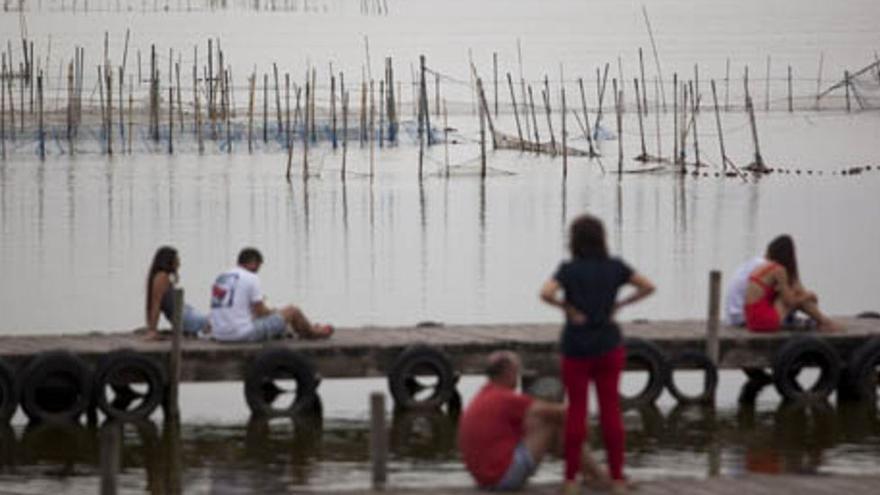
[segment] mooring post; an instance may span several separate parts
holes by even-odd
[[[717,270],[711,270],[709,278],[709,298],[706,345],[706,353],[710,360],[717,366],[719,361],[719,347],[718,332],[720,325],[721,271]]]
[[[172,321],[172,333],[171,352],[169,366],[169,380],[166,415],[170,419],[176,422],[180,420],[179,402],[178,404],[181,358],[182,322],[182,317],[184,302],[184,290],[181,288],[173,288],[174,311]]]
[[[373,392],[370,396],[371,431],[370,442],[370,453],[372,468],[372,483],[373,489],[380,490],[384,488],[387,481],[387,469],[388,443],[386,427],[385,408],[385,395],[380,392]]]
[[[100,435],[100,451],[99,449],[101,478],[100,491],[101,495],[116,495],[118,486],[117,477],[120,467],[120,456],[122,436],[121,424],[114,421],[110,421],[101,428]]]

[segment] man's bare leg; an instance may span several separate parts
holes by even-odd
[[[294,306],[290,305],[284,307],[279,311],[285,321],[290,324],[298,335],[305,338],[322,338],[329,337],[330,332],[324,327],[312,324],[300,309]]]
[[[554,447],[561,444],[561,435],[564,415],[556,419],[547,419],[534,414],[528,414],[525,419],[525,435],[523,441],[536,464],[540,463],[545,454],[554,449]]]

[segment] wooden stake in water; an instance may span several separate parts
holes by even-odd
[[[283,125],[281,107],[280,87],[278,71],[277,64],[273,62],[274,89],[275,88],[276,117],[277,123],[276,134],[280,137],[283,133]]]
[[[698,139],[698,118],[697,114],[698,100],[694,86],[690,83],[691,111],[691,121],[693,129],[693,139],[695,158],[695,167],[699,167],[703,165],[700,159]]]
[[[168,153],[173,155],[173,144],[174,124],[173,126],[174,111],[173,87],[169,85],[169,104],[168,123],[169,127],[168,138]]]
[[[678,130],[679,121],[678,112],[678,82],[677,73],[673,73],[673,137],[674,145],[672,162],[676,165],[679,161]]]
[[[480,173],[481,179],[485,180],[487,174],[486,151],[486,142],[485,115],[483,105],[479,105],[479,117],[480,139],[480,154],[481,166]],[[478,92],[482,92],[482,83],[479,77],[476,81]]]
[[[228,155],[232,153],[232,149],[231,120],[230,101],[229,80],[230,80],[229,71],[225,70],[222,77],[224,92],[224,112],[226,120],[226,131],[227,151]]]
[[[642,102],[641,107],[644,115],[647,116],[648,114],[648,106],[646,97],[647,91],[647,87],[645,81],[645,72],[644,65],[643,52],[640,46],[638,51],[639,55],[640,76],[641,80],[641,87],[643,91],[642,96]]]
[[[385,115],[383,109],[386,107],[383,103],[385,99],[385,91],[384,80],[379,80],[379,102],[378,106],[379,122],[378,131],[379,143],[380,148],[384,147],[384,139]]]
[[[448,178],[450,175],[449,152],[449,144],[448,133],[449,129],[448,122],[448,114],[446,106],[446,102],[445,99],[443,103],[444,117],[444,126],[443,130],[444,134],[444,154],[445,176]]]
[[[423,115],[425,130],[427,137],[427,145],[431,146],[433,143],[429,113],[427,103],[427,95],[425,74],[426,72],[426,63],[424,55],[420,55],[421,87],[421,97],[424,102]]]
[[[598,105],[596,117],[593,128],[595,133],[598,133],[603,113],[603,100],[607,85],[609,68],[611,64],[605,63],[604,74],[600,80],[598,67],[597,70],[597,97]],[[616,93],[613,97],[616,98]]]
[[[331,84],[330,98],[331,114],[331,136],[332,146],[334,150],[337,149],[337,128],[336,105],[336,80],[335,76],[331,74],[330,80]]]
[[[793,99],[792,68],[790,64],[787,68],[788,90],[788,109],[789,113],[793,113]]]
[[[309,140],[308,135],[310,112],[308,101],[310,101],[311,92],[313,90],[307,76],[305,90],[304,113],[303,140],[303,179],[307,181],[308,175],[308,158]]]
[[[6,87],[6,72],[5,53],[2,56],[2,65],[0,65],[0,156],[4,161],[6,158],[6,150],[5,111],[5,105],[6,97],[5,93]]]
[[[644,162],[648,160],[648,155],[647,155],[645,139],[643,117],[643,100],[640,91],[639,82],[638,78],[634,78],[634,88],[636,101],[640,136],[641,154],[635,159]]]
[[[43,113],[43,76],[41,71],[37,78],[37,88],[38,110],[39,140],[39,155],[41,160],[45,159],[45,135]],[[5,157],[5,144],[4,146],[4,159]]]
[[[645,6],[642,4],[642,10],[651,43],[659,81],[661,86],[661,94],[663,102],[663,111],[667,112],[667,106],[665,96],[665,89],[663,86],[663,80],[661,67],[658,53],[647,11]]]
[[[369,134],[368,138],[370,169],[370,177],[374,177],[375,159],[375,112],[376,108],[375,104],[374,87],[374,82],[371,78],[369,88],[370,95],[369,110]],[[426,106],[425,110],[426,114],[428,110]]]
[[[248,152],[252,154],[253,148],[253,119],[254,115],[255,93],[255,73],[249,79],[248,121]]]
[[[815,109],[818,111],[820,108],[820,97],[822,78],[824,58],[824,53],[820,53],[820,57],[818,67],[818,69],[816,95]]]
[[[533,94],[531,84],[528,87],[529,105],[530,103],[531,114],[536,146],[535,149],[536,152],[540,152],[540,140],[537,123],[535,108],[533,98]]]
[[[516,104],[515,94],[513,86],[511,74],[508,71],[507,76],[508,84],[513,108],[520,146],[520,150],[524,152],[525,146],[525,142],[523,138],[522,130],[518,113],[517,102]],[[446,126],[446,123],[444,123],[444,130]]]
[[[582,77],[578,80],[583,112],[584,116],[585,132],[589,147],[588,152],[590,157],[594,157],[598,155],[595,151],[592,132],[590,128],[589,118],[586,104],[584,87]]]
[[[717,98],[715,81],[714,79],[710,81],[712,90],[713,99],[716,123],[718,135],[721,159],[722,163],[722,169],[726,176],[728,162],[723,135],[723,130],[721,122]]]
[[[121,431],[122,425],[114,420],[105,424],[100,431],[100,450],[99,448],[101,478],[100,489],[101,495],[116,495],[118,486],[117,478],[120,467],[120,455],[122,438]]]
[[[493,65],[494,87],[494,113],[496,120],[498,116],[499,107],[498,98],[498,56],[497,52],[493,52]]]
[[[848,113],[851,112],[850,91],[850,84],[851,84],[849,71],[848,70],[844,72],[844,84],[845,88],[846,106],[846,110]]]
[[[751,97],[747,97],[746,102],[746,107],[749,114],[749,118],[755,153],[755,160],[752,168],[757,171],[762,172],[766,170],[766,166],[764,163],[760,150],[756,125],[754,114],[754,110]]]
[[[547,89],[542,89],[542,96],[544,101],[545,107],[546,119],[547,117],[548,130],[550,134],[551,146],[551,153],[555,155],[557,151],[556,143],[552,125],[551,112],[549,97]]]
[[[561,127],[562,125],[562,146],[563,168],[563,179],[567,178],[568,159],[567,146],[567,124],[566,120],[567,114],[567,107],[564,86],[561,90],[562,120]]]
[[[343,91],[342,111],[343,127],[343,138],[342,163],[341,176],[343,180],[345,180],[346,170],[346,161],[348,137],[348,115],[349,95],[347,91]]]
[[[726,59],[725,80],[725,101],[724,106],[725,112],[729,112],[730,108],[729,103],[729,94],[730,72],[730,59],[728,58]]]
[[[621,101],[623,97],[622,91],[618,93],[616,79],[614,79],[615,101],[615,108],[617,120],[618,160],[618,180],[621,180],[623,171],[623,161],[624,157],[623,150],[623,120],[621,108]]]
[[[264,73],[263,82],[263,142],[266,143],[268,142],[268,74]]]

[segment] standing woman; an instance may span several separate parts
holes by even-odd
[[[541,290],[541,299],[565,313],[566,322],[560,338],[562,379],[569,401],[565,425],[564,447],[566,492],[578,492],[576,477],[582,466],[583,445],[587,435],[587,400],[589,383],[594,380],[599,404],[600,420],[612,487],[615,493],[626,492],[626,482],[623,474],[624,432],[619,401],[619,380],[626,360],[620,328],[614,321],[615,313],[624,306],[634,303],[653,293],[654,287],[650,281],[637,273],[619,258],[609,256],[606,245],[604,227],[600,220],[590,215],[583,215],[574,220],[570,228],[570,245],[571,259],[562,263],[552,278],[545,283]],[[625,285],[632,285],[636,289],[634,293],[618,301],[618,290]],[[596,476],[585,464],[584,475],[586,481]]]
[[[147,340],[157,340],[161,339],[158,329],[159,315],[163,314],[168,321],[172,322],[174,311],[174,305],[173,288],[177,281],[180,264],[180,259],[175,248],[168,246],[162,246],[156,251],[147,277],[146,296],[146,306]],[[208,318],[186,303],[182,312],[182,328],[184,336],[197,336],[200,332],[208,334],[209,328]]]

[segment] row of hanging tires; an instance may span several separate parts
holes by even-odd
[[[36,355],[17,370],[0,359],[0,420],[7,421],[20,405],[26,416],[34,422],[76,421],[85,411],[99,409],[109,418],[127,421],[145,418],[166,401],[167,373],[163,361],[125,349],[106,354],[92,364],[69,352],[57,351]],[[834,347],[820,337],[804,335],[790,338],[775,353],[770,374],[763,370],[748,370],[750,377],[772,382],[784,400],[805,401],[824,400],[837,389],[838,398],[875,401],[880,367],[880,337],[866,341],[846,356],[841,356]],[[321,402],[317,393],[321,378],[308,359],[287,347],[271,347],[263,350],[247,363],[244,370],[244,395],[253,415],[266,417],[287,416],[320,412]],[[644,370],[647,375],[644,386],[634,394],[621,396],[622,407],[638,407],[654,403],[665,389],[682,404],[713,403],[718,382],[718,368],[703,352],[685,351],[669,356],[648,340],[631,338],[625,340],[628,370]],[[403,349],[393,360],[387,370],[388,386],[396,407],[402,410],[459,409],[461,400],[456,390],[459,377],[447,355],[437,349],[422,344]],[[703,387],[695,393],[687,391],[676,383],[674,370],[699,370],[703,375]],[[797,377],[806,367],[818,369],[818,377],[811,386],[803,387]]]

